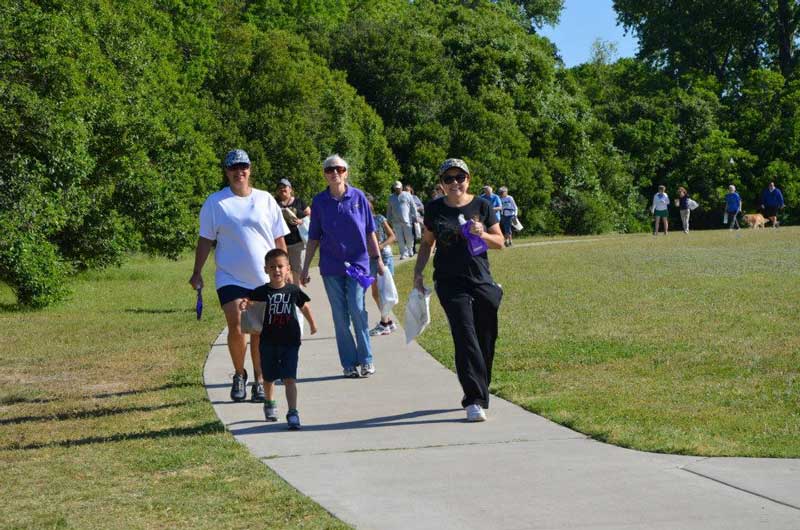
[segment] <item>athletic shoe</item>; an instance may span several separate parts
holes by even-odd
[[[251,386],[251,402],[264,402],[266,398],[265,397],[265,390],[262,382],[254,382]]]
[[[375,373],[375,369],[374,364],[370,363],[366,364],[361,366],[361,376],[363,377],[367,377],[374,374]]]
[[[386,335],[391,333],[391,329],[379,322],[374,328],[369,331],[369,336],[375,336]]]
[[[358,378],[360,377],[359,372],[357,367],[351,367],[349,368],[345,368],[343,371],[344,376],[347,378]]]
[[[291,430],[297,430],[301,429],[301,425],[299,415],[297,410],[292,409],[288,413],[286,417],[288,429]]]
[[[468,422],[481,422],[486,421],[486,416],[484,410],[479,404],[473,404],[466,407],[466,418]]]
[[[277,405],[276,401],[266,401],[263,407],[264,411],[265,421],[270,422],[276,422],[278,418],[277,417]]]
[[[398,329],[398,325],[393,321],[390,321],[389,324],[389,328],[390,332],[394,331]]]
[[[231,386],[230,396],[233,401],[242,401],[246,399],[246,385],[248,377],[246,369],[242,375],[238,374],[234,374],[233,379],[232,388]]]

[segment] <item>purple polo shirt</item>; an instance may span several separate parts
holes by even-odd
[[[345,261],[359,265],[365,272],[369,272],[369,259],[367,247],[367,237],[376,230],[366,197],[362,191],[351,186],[347,186],[341,200],[335,199],[327,188],[313,198],[311,206],[311,215],[309,231],[309,240],[320,240],[320,274],[324,276],[345,276]]]

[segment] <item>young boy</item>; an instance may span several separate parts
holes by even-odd
[[[266,302],[263,325],[259,347],[262,370],[266,382],[266,401],[264,405],[265,420],[271,422],[277,421],[277,405],[275,399],[275,380],[282,379],[285,388],[288,405],[287,422],[289,430],[297,430],[301,427],[297,405],[297,390],[296,381],[301,329],[295,311],[295,306],[299,308],[309,323],[311,334],[315,334],[317,329],[309,304],[310,299],[298,286],[286,282],[292,277],[288,254],[284,250],[275,248],[265,255],[265,270],[269,276],[270,282],[251,291],[248,298],[243,299],[239,308],[243,310],[254,301]]]

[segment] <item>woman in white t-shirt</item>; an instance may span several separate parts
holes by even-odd
[[[280,208],[270,193],[252,188],[250,184],[250,159],[244,150],[229,151],[224,160],[224,170],[229,186],[209,196],[200,211],[200,228],[193,273],[189,281],[194,289],[203,288],[202,269],[215,242],[215,260],[216,264],[215,283],[218,296],[226,318],[228,330],[227,343],[235,370],[230,399],[237,401],[245,400],[248,375],[244,367],[247,338],[241,331],[239,306],[241,299],[246,298],[252,290],[269,282],[264,266],[264,257],[269,250],[277,247],[286,251],[284,236],[289,233]],[[259,336],[254,334],[250,338],[255,380],[252,385],[251,400],[264,402],[265,397],[264,383],[261,372],[259,352]]]

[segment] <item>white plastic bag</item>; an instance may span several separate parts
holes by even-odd
[[[299,327],[300,333],[300,337],[302,340],[305,336],[304,326],[305,319],[300,308],[296,306],[294,308]]]
[[[389,315],[392,309],[399,301],[399,295],[391,272],[388,268],[384,268],[384,275],[377,275],[377,287],[379,294],[381,316]]]
[[[421,293],[418,289],[412,288],[405,311],[405,320],[404,324],[406,340],[407,344],[411,342],[422,333],[430,322],[430,311],[429,306],[431,293],[430,289],[425,288],[425,294]]]
[[[519,220],[517,216],[514,216],[512,220],[511,225],[516,231],[521,231],[523,228],[523,226]]]
[[[304,244],[307,244],[308,240],[310,221],[310,216],[307,216],[302,219],[303,222],[297,226],[299,234]]]
[[[687,203],[689,210],[695,210],[699,205],[697,202],[691,199],[689,199],[688,198]]]

